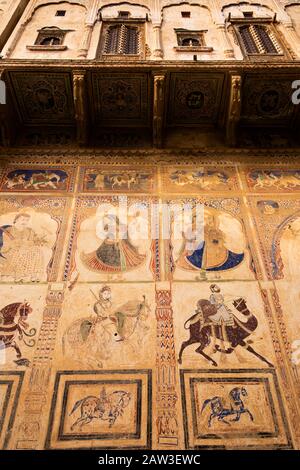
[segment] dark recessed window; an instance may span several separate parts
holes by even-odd
[[[66,11],[64,10],[59,10],[57,11],[55,16],[59,16],[62,17],[66,15]]]
[[[190,38],[184,38],[181,43],[181,46],[191,46],[189,47],[196,46],[200,46],[200,42],[199,39],[192,37]]]
[[[48,46],[56,45],[60,45],[61,43],[61,39],[53,36],[54,37],[46,37],[43,39],[42,40],[40,44],[43,45],[50,45]]]
[[[118,16],[120,18],[121,18],[125,19],[130,17],[130,12],[126,11],[119,11]]]
[[[247,12],[243,12],[243,16],[246,18],[252,18],[253,16],[253,12],[249,11]]]
[[[191,13],[188,11],[182,11],[181,14],[182,17],[185,18],[189,18],[191,17]]]
[[[181,47],[187,48],[192,47],[201,47],[205,46],[204,36],[204,32],[195,32],[191,31],[189,32],[185,30],[184,31],[184,32],[181,31],[177,32],[177,38],[178,46]]]

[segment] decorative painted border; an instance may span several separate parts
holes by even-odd
[[[208,380],[212,382],[236,380],[240,381],[249,380],[261,381],[263,379],[256,376],[260,374],[271,374],[276,391],[276,397],[278,404],[285,433],[287,444],[267,444],[246,446],[246,442],[239,447],[245,449],[293,449],[289,427],[279,387],[277,376],[274,369],[268,368],[266,369],[185,369],[180,369],[180,380],[182,403],[182,408],[184,431],[185,445],[187,449],[226,449],[228,446],[217,441],[216,445],[199,445],[191,446],[190,441],[189,426],[187,408],[187,401],[185,383],[185,378],[186,374],[205,374],[209,376],[213,376],[218,374],[231,375],[231,377],[220,378],[210,377],[199,379],[203,382]],[[260,439],[268,437],[275,437],[279,435],[278,430],[278,421],[275,415],[274,423],[277,430],[273,436],[260,435]],[[221,436],[211,435],[205,435],[200,438],[205,439],[211,438],[221,440]],[[192,428],[195,436],[197,429],[195,425],[195,412],[192,406],[193,416],[193,424]],[[271,410],[274,419],[274,400],[271,396]],[[198,380],[196,377],[190,377],[190,384]],[[249,377],[239,377],[239,374],[249,374]],[[244,434],[245,442],[247,439],[248,434]],[[241,438],[242,434],[233,436]]]
[[[3,442],[3,449],[7,448],[11,435],[16,413],[20,395],[25,373],[24,371],[0,371],[0,384],[4,384],[8,386],[7,392],[4,401],[4,405],[2,413],[0,419],[0,439],[2,434],[5,430],[5,435]],[[5,429],[4,426],[7,415],[8,410],[11,400],[12,402],[12,406],[6,430]],[[11,379],[9,377],[17,377],[18,381]],[[15,383],[16,385],[16,391],[13,390]],[[2,379],[2,377],[7,377],[7,379]]]
[[[147,441],[145,445],[140,445],[125,447],[121,449],[150,449],[152,440],[152,371],[148,369],[137,370],[138,369],[122,370],[72,371],[58,371],[56,375],[48,425],[47,434],[45,444],[45,449],[56,449],[51,445],[51,441],[55,418],[55,414],[58,398],[59,385],[63,376],[70,376],[74,375],[87,376],[99,376],[100,380],[65,381],[63,404],[66,404],[67,396],[66,384],[68,388],[72,382],[77,384],[102,383],[138,383],[138,393],[137,400],[140,399],[140,402],[137,401],[138,410],[137,417],[137,425],[135,435],[130,435],[118,434],[109,436],[104,434],[96,435],[94,434],[82,436],[65,436],[62,431],[65,416],[64,413],[61,415],[58,435],[60,441],[96,440],[118,439],[127,440],[131,438],[138,439],[141,435],[141,414],[143,405],[141,393],[142,391],[142,380],[133,379],[109,380],[101,380],[101,376],[106,375],[132,376],[137,375],[144,375],[147,380],[147,425],[146,433]],[[105,446],[105,449],[116,449],[118,443],[114,446]],[[67,448],[70,449],[86,449],[87,447],[77,447]],[[104,446],[96,448],[101,449]]]

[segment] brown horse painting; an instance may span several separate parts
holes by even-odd
[[[233,322],[232,326],[227,325],[223,327],[219,326],[215,326],[209,317],[217,313],[217,308],[209,301],[205,299],[199,300],[197,305],[202,314],[198,320],[193,322],[194,319],[200,315],[195,314],[186,321],[184,327],[190,331],[190,338],[182,343],[178,360],[180,365],[182,362],[182,355],[185,348],[196,343],[200,343],[196,351],[215,366],[217,366],[217,362],[203,351],[211,342],[211,336],[224,341],[224,327],[226,332],[226,339],[230,344],[229,349],[222,349],[216,344],[215,350],[223,353],[230,354],[234,351],[237,346],[241,346],[271,367],[274,367],[267,359],[254,350],[252,346],[245,341],[256,329],[258,325],[257,319],[250,311],[247,307],[246,302],[242,297],[233,302],[234,307],[245,317],[246,321],[240,321],[237,317],[233,315]],[[190,323],[189,328],[186,327],[187,323]]]
[[[14,348],[18,360],[14,361],[17,365],[23,365],[28,366],[30,362],[27,358],[22,358],[22,353],[18,344],[17,340],[23,341],[26,346],[33,347],[35,344],[35,340],[31,338],[36,335],[36,328],[31,328],[28,332],[24,331],[27,330],[29,326],[26,322],[30,313],[32,313],[32,309],[28,303],[13,303],[6,306],[0,310],[0,349]],[[30,338],[27,343],[25,336]]]
[[[76,426],[81,430],[84,425],[91,423],[93,419],[98,419],[109,422],[109,427],[113,426],[118,417],[123,415],[124,410],[128,405],[131,399],[131,393],[124,391],[114,391],[109,394],[103,389],[99,397],[93,396],[87,396],[75,403],[70,415],[71,415],[80,407],[81,414],[71,427],[72,431]]]

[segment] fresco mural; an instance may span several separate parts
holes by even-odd
[[[194,166],[189,168],[179,167],[174,169],[173,165],[171,169],[168,168],[164,169],[163,176],[163,187],[167,192],[188,193],[196,192],[200,190],[211,191],[236,190],[238,189],[237,175],[234,167],[221,168],[209,167],[204,168],[200,166]]]
[[[63,198],[31,197],[22,198],[18,197],[5,197],[0,199],[0,282],[45,282],[51,278],[55,278],[59,253],[61,246],[58,242],[63,238],[66,221],[64,217],[67,211],[69,201]]]
[[[30,168],[22,168],[7,170],[2,177],[1,184],[1,191],[16,191],[20,192],[27,191],[41,191],[45,190],[50,191],[62,191],[71,190],[74,182],[74,168],[67,169],[63,168],[37,168],[34,167]]]
[[[170,250],[167,256],[166,263],[169,267],[170,273],[174,279],[228,279],[255,278],[255,269],[250,246],[247,242],[247,237],[243,220],[243,207],[239,199],[226,199],[194,198],[193,200],[179,199],[173,199],[167,202],[172,205],[181,204],[191,204],[192,216],[185,226],[185,230],[178,236],[179,230],[174,219]],[[196,225],[197,213],[196,215],[197,205],[203,206],[203,222],[201,227],[197,229]],[[170,263],[171,259],[174,267]]]
[[[82,188],[84,191],[105,192],[114,192],[114,193],[126,191],[127,192],[150,192],[154,189],[156,181],[155,180],[155,171],[150,169],[151,170],[134,171],[129,168],[128,170],[120,169],[113,171],[109,168],[100,171],[96,168],[82,170],[83,174],[83,183]]]
[[[24,286],[20,285],[0,285],[0,292],[1,299],[0,304],[0,341],[1,347],[0,351],[1,361],[1,369],[7,369],[23,370],[30,368],[36,345],[41,324],[46,292],[46,285],[37,286],[33,285],[28,285]]]
[[[146,160],[133,156],[32,157],[27,166],[24,156],[3,161],[0,177],[0,445],[3,449],[232,449],[300,449],[300,334],[298,316],[300,305],[299,283],[300,203],[300,171],[295,164],[277,161],[271,166],[263,165],[255,158],[246,162],[228,158],[213,165],[208,158],[165,155],[152,155]]]
[[[174,306],[174,315],[175,337],[178,342],[178,360],[179,364],[210,366],[216,367],[220,365],[229,367],[242,365],[264,367],[273,367],[273,354],[267,346],[271,341],[270,335],[265,319],[263,303],[260,299],[260,293],[258,288],[255,284],[242,282],[211,284],[204,282],[200,287],[196,284],[194,288],[190,287],[190,304],[185,315],[184,312],[184,292],[187,288],[186,283],[177,283],[173,284]]]
[[[153,245],[150,234],[150,220],[151,200],[154,205],[156,201],[149,198],[143,199],[136,198],[128,199],[109,197],[83,197],[77,199],[77,205],[73,223],[74,231],[70,239],[70,251],[72,255],[72,264],[70,264],[69,275],[73,272],[78,272],[81,278],[89,281],[100,280],[114,280],[137,279],[136,275],[143,279],[152,279],[155,272]]]
[[[246,174],[246,178],[249,189],[255,192],[270,192],[274,190],[276,192],[286,192],[300,189],[300,171],[296,169],[285,169],[277,168],[271,169],[252,169]]]
[[[205,375],[203,370],[195,370],[192,374],[191,370],[181,370],[181,382],[183,395],[188,394],[190,401],[185,409],[185,434],[187,447],[191,449],[201,448],[205,442],[213,448],[220,448],[226,439],[228,448],[283,449],[289,448],[290,438],[285,426],[286,420],[280,396],[274,394],[277,382],[273,369],[259,370],[236,370],[234,377],[231,372],[221,369]]]
[[[155,304],[153,288],[146,284],[142,284],[126,287],[126,292],[124,296],[124,288],[117,284],[91,284],[85,285],[79,284],[66,297],[64,305],[65,316],[66,320],[61,324],[61,346],[57,352],[64,362],[67,358],[67,363],[92,368],[97,368],[122,366],[127,367],[134,366],[138,363],[145,365],[153,364],[153,357],[150,352],[155,335],[154,321],[155,313]],[[81,308],[74,314],[79,303]]]

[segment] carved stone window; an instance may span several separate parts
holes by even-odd
[[[284,56],[286,53],[277,36],[276,30],[272,19],[260,18],[246,17],[242,19],[230,19],[233,25],[243,53],[246,58],[256,60],[270,58],[278,58],[278,56]]]
[[[130,21],[128,22],[120,21],[120,22],[104,24],[101,45],[101,58],[105,60],[111,59],[116,60],[122,56],[126,56],[129,60],[143,58],[144,54],[143,49],[143,23]]]
[[[175,50],[184,52],[189,51],[206,52],[210,52],[214,49],[212,47],[208,47],[205,42],[205,34],[208,30],[193,31],[182,29],[174,29],[177,36],[177,44],[178,44],[175,48]]]
[[[62,45],[65,37],[66,31],[62,30],[59,28],[53,27],[49,27],[51,28],[44,28],[40,30],[37,38],[35,44],[37,45],[41,45],[45,44],[46,45],[48,38],[55,39],[55,42],[52,41],[52,45]]]
[[[32,50],[63,50],[67,49],[67,46],[63,44],[66,33],[70,30],[63,30],[59,28],[55,27],[46,27],[39,30],[38,33],[39,33],[34,45],[30,46],[27,46],[27,49]]]

